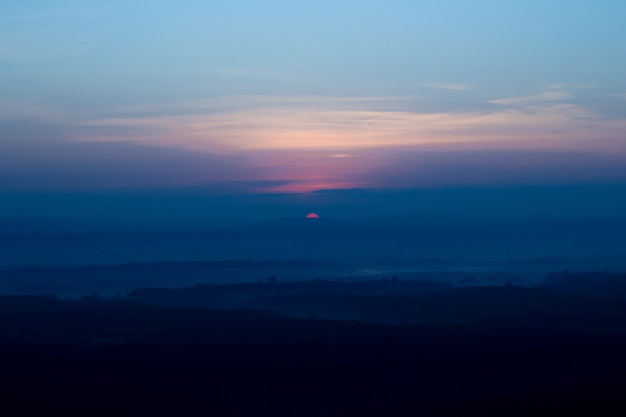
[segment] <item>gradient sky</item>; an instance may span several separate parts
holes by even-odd
[[[194,186],[229,192],[295,192],[347,188],[414,189],[419,187],[612,183],[626,181],[626,2],[619,0],[514,0],[384,1],[353,0],[283,1],[28,0],[0,2],[0,191],[52,191]]]

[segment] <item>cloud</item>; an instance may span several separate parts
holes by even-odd
[[[609,93],[595,84],[575,83],[545,83],[539,84],[540,90],[536,94],[530,95],[503,97],[490,100],[489,103],[503,108],[516,110],[527,113],[545,109],[566,108],[575,109],[577,114],[572,113],[573,120],[564,121],[563,131],[575,130],[570,134],[571,138],[579,135],[575,134],[583,130],[587,133],[589,138],[593,137],[592,129],[588,129],[593,123],[596,137],[606,137],[605,130],[612,132],[608,135],[615,135],[620,136],[617,131],[626,119],[626,108],[621,104],[619,94]]]
[[[22,118],[28,118],[37,122],[54,123],[71,123],[70,118],[67,112],[57,107],[48,106],[36,100],[16,100],[12,101],[4,100],[0,102],[0,120],[12,120]]]
[[[564,91],[547,91],[540,94],[531,96],[524,96],[503,98],[489,101],[492,103],[506,106],[523,105],[529,105],[548,102],[558,102],[570,99],[574,96],[572,94]]]
[[[415,100],[414,96],[358,96],[350,97],[306,96],[232,95],[203,99],[187,100],[174,102],[137,104],[123,106],[118,109],[118,114],[124,117],[148,117],[158,115],[203,114],[213,114],[238,111],[273,108],[282,108],[288,106],[292,106],[296,108],[305,108],[314,107],[328,109],[343,109],[347,108],[365,110],[377,109],[381,107],[407,107],[408,102]]]
[[[626,180],[626,155],[622,154],[594,153],[582,151],[538,150],[533,151],[480,149],[460,151],[420,150],[408,150],[389,150],[384,157],[388,165],[371,170],[360,180],[373,188],[392,189],[409,189],[444,186],[535,185],[622,182]]]
[[[127,141],[105,142],[71,142],[64,127],[40,122],[35,119],[21,118],[0,122],[0,189],[26,189],[47,190],[179,186],[233,181],[264,180],[262,174],[242,156],[192,152],[172,147],[146,146]]]
[[[40,122],[35,119],[23,118],[0,122],[0,190],[37,190],[41,191],[123,189],[201,186],[207,192],[223,194],[239,193],[290,192],[304,192],[324,188],[351,188],[356,185],[349,177],[368,169],[368,165],[359,165],[344,158],[330,158],[327,151],[260,150],[229,152],[192,151],[170,146],[159,146],[152,144],[142,144],[135,141],[98,141],[80,142],[72,141],[64,127]]]
[[[443,104],[436,110],[419,110],[421,98],[408,96],[362,97],[251,96],[230,96],[172,102],[125,105],[108,111],[108,115],[73,113],[75,120],[70,120],[68,112],[48,108],[38,103],[3,103],[9,115],[25,115],[54,121],[65,126],[71,139],[78,142],[131,142],[147,146],[167,147],[212,153],[267,149],[280,150],[325,150],[333,154],[353,154],[352,150],[373,147],[439,145],[476,142],[515,143],[520,147],[545,146],[565,147],[570,142],[587,140],[589,149],[597,145],[588,138],[599,141],[622,136],[626,120],[618,111],[618,103],[609,103],[579,95],[582,87],[574,84],[544,84],[543,90],[533,95],[505,97],[482,101],[472,108],[469,104],[458,110],[446,110]],[[611,110],[614,118],[605,117]]]
[[[437,89],[443,90],[456,91],[468,91],[473,89],[473,86],[467,84],[445,83],[427,83],[425,84],[420,84],[420,86]]]
[[[541,91],[534,95],[506,97],[489,101],[491,103],[506,106],[526,106],[539,105],[551,102],[570,102],[577,98],[581,93],[585,93],[594,90],[599,89],[597,85],[590,83],[543,83],[539,84]]]
[[[572,91],[593,90],[600,88],[596,83],[540,83],[539,86],[546,90],[561,90]]]
[[[69,140],[63,129],[25,119],[0,123],[3,151],[0,155],[0,190],[72,190],[123,189],[201,186],[205,192],[221,194],[280,193],[300,193],[324,189],[378,188],[403,189],[438,186],[461,185],[569,183],[579,181],[626,181],[626,152],[601,152],[602,148],[609,150],[623,147],[623,140],[593,141],[596,150],[591,151],[586,147],[570,140],[567,145],[569,151],[545,145],[524,146],[514,142],[473,141],[460,143],[391,146],[353,149],[349,152],[330,152],[325,148],[253,149],[223,152],[193,151],[167,146],[144,145],[134,142],[75,142]],[[523,118],[524,114],[512,113],[511,119]],[[487,123],[494,130],[494,120]]]
[[[372,108],[362,108],[359,102],[323,99],[299,99],[287,98],[284,103],[278,98],[266,99],[260,105],[257,97],[251,98],[249,105],[236,104],[215,112],[187,111],[176,114],[152,116],[147,114],[131,116],[88,120],[79,124],[74,136],[75,140],[94,141],[132,140],[140,143],[214,152],[269,149],[280,150],[291,149],[330,150],[334,153],[352,153],[352,149],[392,146],[420,146],[426,144],[445,144],[476,142],[515,142],[521,147],[547,143],[557,146],[566,146],[567,142],[593,137],[598,140],[620,136],[626,124],[624,119],[608,120],[581,106],[560,101],[570,96],[567,92],[550,91],[534,96],[508,98],[493,101],[503,106],[478,111],[438,112],[419,112],[396,108],[397,102],[380,101]]]
[[[233,96],[191,101],[125,106],[109,111],[108,117],[78,112],[71,121],[66,111],[55,112],[36,102],[3,103],[13,118],[0,121],[0,188],[87,188],[207,185],[246,192],[294,192],[320,189],[369,187],[376,182],[376,172],[391,185],[396,174],[399,184],[438,182],[438,178],[463,181],[463,176],[454,177],[436,170],[448,159],[433,156],[434,166],[419,156],[482,151],[515,152],[556,152],[573,151],[591,154],[626,155],[626,117],[609,118],[581,104],[577,96],[562,85],[551,85],[534,95],[504,98],[474,111],[418,111],[413,108],[415,97],[321,97]],[[415,165],[429,169],[423,172],[410,169],[398,155],[411,155]],[[514,172],[516,164],[512,164],[482,179],[505,177],[504,172]],[[476,165],[471,172],[482,172],[482,168]],[[478,154],[467,154],[468,161]],[[470,173],[465,178],[479,179]],[[422,182],[407,179],[421,178]],[[462,158],[455,163],[462,166]]]

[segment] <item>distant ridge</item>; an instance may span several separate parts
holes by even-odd
[[[15,266],[0,268],[0,270],[11,271],[11,270],[22,271],[59,271],[68,270],[85,271],[108,270],[120,270],[154,268],[165,268],[169,269],[186,268],[236,268],[247,267],[251,268],[266,267],[277,267],[328,266],[328,262],[305,260],[262,260],[244,259],[242,260],[232,260],[210,261],[203,260],[191,261],[166,261],[144,262],[134,262],[106,265],[108,264],[99,264],[71,267],[73,266]]]

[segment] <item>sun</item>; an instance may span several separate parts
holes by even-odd
[[[314,213],[310,213],[306,215],[306,218],[309,219],[318,219],[321,217],[318,214]]]

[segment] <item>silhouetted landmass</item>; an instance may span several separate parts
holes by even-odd
[[[187,306],[212,308],[235,307],[250,308],[262,298],[269,297],[289,297],[318,295],[322,297],[345,294],[364,296],[402,296],[415,293],[430,293],[448,288],[450,284],[427,281],[413,281],[395,282],[390,285],[391,281],[345,282],[340,282],[325,280],[319,280],[302,282],[276,282],[271,277],[267,282],[226,285],[197,285],[193,287],[169,289],[161,288],[153,288],[137,289],[130,292],[129,298],[140,301],[173,306]]]
[[[523,323],[516,320],[420,326],[392,326],[365,322],[297,319],[261,311],[168,308],[125,301],[104,301],[93,298],[67,302],[50,297],[0,297],[0,344],[5,359],[0,377],[0,410],[5,415],[290,415],[512,415],[582,413],[593,415],[626,412],[621,396],[626,385],[625,333],[570,330],[562,328],[544,328],[541,316]]]
[[[544,285],[548,288],[558,289],[557,290],[584,294],[592,296],[609,297],[621,297],[626,296],[626,274],[617,274],[606,271],[600,272],[570,273],[566,270],[556,273],[551,273],[546,277]]]
[[[298,317],[370,321],[396,324],[434,322],[464,322],[504,317],[520,319],[527,317],[541,317],[539,321],[545,326],[562,326],[609,329],[626,327],[620,320],[626,317],[626,304],[622,298],[622,292],[626,287],[626,275],[601,273],[594,273],[549,275],[543,284],[531,287],[509,285],[454,287],[449,283],[426,281],[401,281],[337,282],[320,280],[296,283],[256,283],[232,285],[198,285],[193,287],[173,289],[155,288],[137,289],[129,292],[128,299],[167,306],[214,308],[245,308],[271,310]]]
[[[626,382],[626,303],[621,295],[625,276],[607,271],[577,274],[562,271],[547,275],[543,282],[531,287],[405,280],[397,276],[359,282],[313,281],[283,282],[271,275],[261,282],[227,285],[199,285],[183,288],[142,288],[108,298],[95,294],[67,301],[53,296],[0,296],[0,352],[5,359],[0,376],[0,414],[7,415],[272,415],[276,416],[363,415],[623,415],[626,411],[622,398]]]
[[[277,273],[287,273],[294,270],[306,270],[313,274],[325,269],[330,264],[304,260],[277,261],[230,260],[224,261],[152,262],[111,265],[94,265],[79,267],[57,267],[45,266],[7,267],[0,269],[0,285],[15,292],[28,293],[32,292],[76,295],[88,291],[105,291],[112,292],[140,286],[159,284],[163,286],[172,286],[191,285],[198,282],[212,282],[229,279],[234,281],[243,279],[248,280],[256,275],[260,278]]]

